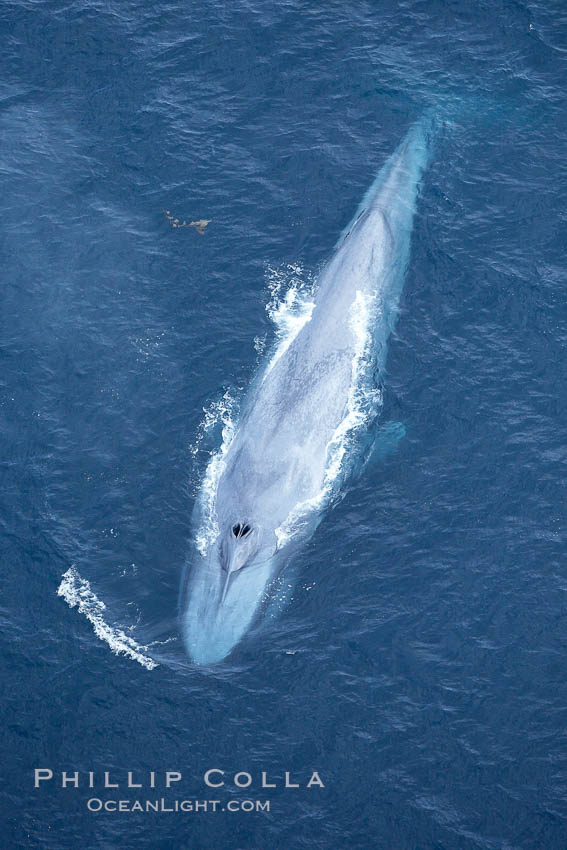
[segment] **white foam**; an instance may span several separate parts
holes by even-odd
[[[277,269],[266,267],[266,274],[267,284],[270,296],[266,305],[266,310],[275,327],[276,345],[264,373],[264,378],[287,349],[302,328],[310,319],[315,305],[314,294],[314,281],[311,275],[306,274],[301,264],[288,264]]]
[[[215,508],[216,492],[218,483],[226,464],[226,454],[236,431],[235,420],[235,400],[227,389],[220,400],[213,402],[208,408],[204,408],[205,418],[201,424],[195,445],[194,454],[198,451],[200,443],[206,432],[211,430],[218,423],[222,423],[222,439],[220,448],[215,452],[211,453],[211,458],[207,466],[200,493],[200,502],[202,514],[202,520],[196,535],[195,542],[200,553],[205,555],[209,547],[217,538],[219,531]]]
[[[62,575],[62,580],[57,591],[57,595],[63,597],[71,608],[77,607],[80,613],[84,615],[91,624],[97,637],[107,643],[115,655],[124,655],[136,661],[150,671],[159,665],[146,654],[148,647],[139,644],[125,633],[122,629],[110,626],[105,620],[103,614],[106,609],[105,603],[97,597],[91,589],[89,582],[81,577],[74,564]]]

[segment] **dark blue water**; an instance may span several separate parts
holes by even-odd
[[[79,0],[14,0],[1,4],[0,132],[2,305],[0,339],[2,606],[2,846],[12,848],[144,848],[457,850],[567,847],[566,531],[566,379],[567,13],[563,2],[306,2],[162,3]],[[414,121],[431,105],[444,115],[444,126],[421,192],[401,313],[389,351],[382,420],[403,422],[408,433],[395,452],[369,465],[298,556],[293,601],[214,670],[201,671],[188,661],[177,629],[177,593],[191,538],[190,513],[210,453],[219,443],[222,397],[238,399],[257,368],[259,341],[274,334],[265,306],[274,277],[284,286],[313,279],[379,168]],[[220,800],[217,812],[93,812],[86,803],[98,800]],[[225,788],[206,788],[202,774],[211,767],[227,771]],[[230,801],[270,801],[270,811],[227,811]],[[165,211],[180,221],[211,220],[202,235],[192,226],[174,228]],[[240,770],[253,775],[251,788],[236,789],[231,778]],[[79,771],[79,788],[61,786],[61,771]],[[53,770],[53,779],[33,788],[35,768]],[[183,780],[166,790],[164,771],[181,771]],[[304,787],[315,770],[326,787]],[[104,770],[121,788],[104,790]],[[261,789],[262,770],[278,788]],[[286,770],[299,789],[282,788]],[[127,771],[144,788],[127,789]]]

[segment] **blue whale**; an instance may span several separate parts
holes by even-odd
[[[425,118],[411,126],[405,138],[381,169],[320,275],[312,312],[294,338],[275,352],[256,377],[245,398],[237,426],[221,452],[214,455],[207,470],[208,494],[202,493],[196,521],[213,530],[201,546],[196,547],[181,590],[182,633],[189,656],[198,664],[214,664],[227,656],[260,614],[270,596],[270,588],[296,547],[314,531],[324,510],[345,480],[357,435],[376,414],[381,400],[375,377],[384,371],[388,338],[394,325],[409,256],[411,233],[420,181],[430,155],[433,121]]]

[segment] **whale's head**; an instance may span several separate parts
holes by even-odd
[[[251,518],[232,518],[220,527],[217,539],[208,546],[205,552],[194,551],[191,562],[188,566],[182,613],[182,631],[188,653],[195,662],[206,665],[216,663],[226,657],[258,617],[269,599],[271,581],[279,572],[282,563],[280,553],[276,551],[276,535]]]
[[[206,546],[196,545],[186,572],[185,590],[183,596],[182,629],[187,650],[193,661],[202,664],[212,664],[225,658],[250,628],[257,623],[273,597],[273,583],[290,556],[292,547],[287,543],[282,546],[277,532],[288,514],[291,498],[282,487],[282,466],[266,462],[264,451],[261,465],[248,442],[243,445],[235,438],[214,495],[214,504],[197,501],[195,519],[195,528],[205,528],[215,532],[215,536],[210,535]]]

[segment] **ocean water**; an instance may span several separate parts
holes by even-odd
[[[86,0],[14,0],[0,4],[1,354],[0,390],[3,685],[1,846],[8,848],[125,848],[255,850],[378,848],[382,850],[563,850],[567,847],[566,516],[567,169],[567,10],[560,0],[451,2],[258,2],[162,3]],[[393,453],[371,460],[293,562],[293,593],[224,662],[210,669],[192,665],[183,648],[177,613],[179,583],[192,541],[191,512],[209,460],[276,332],[288,292],[308,291],[379,168],[415,120],[429,107],[439,112],[443,127],[421,190],[399,320],[389,347],[379,422],[402,422],[407,432]],[[94,811],[97,802],[162,800],[218,801],[217,811]],[[223,788],[207,788],[202,777],[211,768],[225,771]],[[79,787],[62,787],[62,772],[78,773]],[[232,777],[249,772],[252,785],[239,789]],[[35,789],[34,769],[54,771]],[[314,770],[325,786],[305,787]],[[166,770],[183,776],[166,789]],[[209,220],[202,234],[188,223]]]

